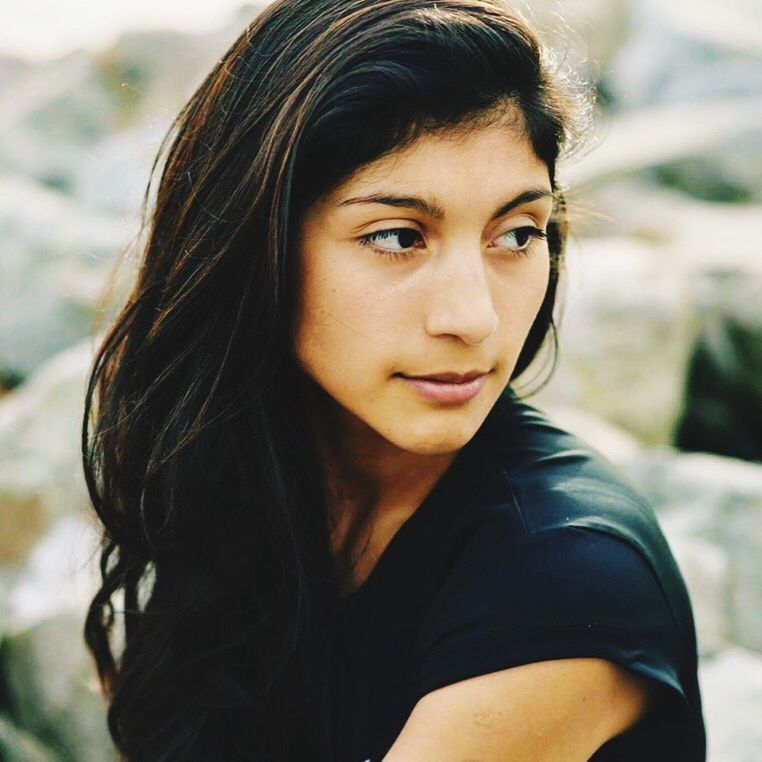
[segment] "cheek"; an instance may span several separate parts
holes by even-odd
[[[544,299],[548,287],[550,272],[550,258],[547,249],[537,256],[533,257],[527,268],[523,282],[523,289],[526,295],[525,302],[527,311],[531,320],[535,317]]]
[[[537,265],[532,274],[532,291],[534,298],[534,313],[536,314],[540,307],[547,291],[550,275],[550,254],[546,251],[543,256],[538,258]]]
[[[389,320],[389,306],[362,274],[345,266],[338,268],[327,257],[320,271],[314,270],[304,273],[296,328],[295,353],[300,364],[324,386],[351,385],[364,377],[362,371],[383,364],[394,344],[392,327]]]
[[[508,278],[502,281],[498,290],[500,302],[495,305],[498,310],[501,324],[505,329],[517,336],[528,330],[538,313],[546,294],[550,275],[550,263],[548,255],[541,253],[527,262],[523,268],[514,270]]]

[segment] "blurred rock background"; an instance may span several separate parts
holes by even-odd
[[[721,6],[702,0],[574,0],[542,1],[525,11],[546,29],[565,62],[597,87],[596,133],[586,150],[568,160],[559,173],[575,212],[560,319],[560,356],[553,379],[529,400],[606,454],[655,508],[688,585],[696,613],[710,762],[747,762],[762,758],[762,390],[762,10],[759,0],[727,0]],[[246,5],[225,26],[203,34],[158,30],[130,32],[99,50],[77,50],[43,62],[0,53],[0,520],[0,760],[113,760],[94,673],[81,638],[82,617],[97,576],[97,539],[79,466],[81,407],[94,333],[127,290],[133,262],[128,258],[109,295],[103,288],[118,256],[138,233],[138,213],[153,158],[172,118],[209,68],[262,6]],[[540,361],[516,388],[531,391],[547,370]]]

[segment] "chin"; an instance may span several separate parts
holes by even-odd
[[[404,430],[398,429],[387,434],[387,439],[402,449],[422,455],[441,455],[458,450],[466,444],[473,436],[483,421],[483,416],[464,415],[462,410],[460,415],[451,411],[447,411],[450,415],[448,420],[444,418],[441,411],[437,411],[436,416],[440,416],[440,420],[416,421],[416,416],[410,416],[409,423]]]

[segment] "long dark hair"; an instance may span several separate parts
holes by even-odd
[[[295,278],[294,233],[308,205],[355,170],[429,131],[469,129],[518,104],[535,153],[546,163],[557,200],[548,238],[552,267],[545,298],[511,377],[522,375],[549,336],[556,345],[553,311],[566,233],[566,211],[555,173],[560,152],[572,145],[580,98],[522,18],[497,0],[279,0],[265,8],[232,45],[181,110],[167,134],[151,174],[165,158],[150,215],[145,194],[140,267],[134,289],[98,347],[91,369],[82,432],[83,463],[92,505],[102,527],[101,586],[93,598],[84,623],[84,639],[95,660],[108,708],[109,731],[125,760],[314,760],[330,758],[330,724],[315,711],[328,703],[327,633],[338,599],[339,574],[331,550],[321,465],[297,396],[299,377],[292,354]],[[110,638],[123,632],[123,649],[117,654]],[[123,628],[113,632],[116,612],[123,616]]]

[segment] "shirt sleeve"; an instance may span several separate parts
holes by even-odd
[[[690,710],[690,702],[680,676],[688,642],[653,567],[637,547],[615,534],[585,527],[563,526],[507,539],[499,521],[486,521],[471,537],[433,603],[421,631],[419,668],[414,691],[414,702],[430,691],[463,679],[527,663],[561,658],[594,657],[607,659],[664,686],[663,695],[681,711]]]

